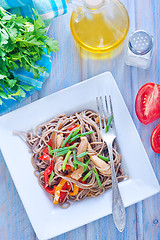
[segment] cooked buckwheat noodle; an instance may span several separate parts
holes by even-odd
[[[51,120],[40,125],[33,131],[28,131],[27,134],[18,134],[22,136],[25,136],[27,144],[33,154],[32,157],[32,164],[35,170],[34,172],[38,179],[40,185],[44,190],[44,170],[48,167],[50,163],[44,160],[39,160],[38,157],[41,156],[43,151],[47,146],[53,132],[55,132],[55,136],[59,133],[63,133],[64,135],[68,133],[67,129],[74,124],[78,125],[81,130],[79,131],[82,133],[89,131],[93,131],[95,132],[87,136],[86,136],[93,150],[86,150],[91,152],[109,157],[109,155],[107,147],[101,136],[99,128],[99,121],[98,114],[95,112],[90,110],[86,110],[81,112],[77,112],[69,117],[64,114],[58,116]],[[83,183],[74,179],[65,176],[67,175],[66,171],[59,170],[58,166],[62,166],[63,161],[55,161],[55,165],[54,169],[55,175],[52,180],[49,186],[51,187],[58,184],[58,179],[61,178],[66,180],[71,183],[72,189],[74,184],[81,189],[76,196],[69,196],[69,191],[65,190],[60,190],[67,192],[66,197],[62,203],[60,203],[60,206],[66,208],[71,204],[67,200],[75,201],[79,201],[88,197],[96,197],[104,192],[112,186],[112,181],[111,174],[105,175],[100,172],[98,167],[90,160],[87,170],[88,171],[94,168],[97,170],[102,185],[100,188],[97,182],[94,172],[93,171],[91,175],[86,181],[86,183]],[[122,181],[126,177],[121,167],[121,157],[116,149],[116,145],[114,142],[113,150],[113,154],[115,170],[118,181]],[[67,164],[74,167],[73,163],[72,154],[69,159]]]

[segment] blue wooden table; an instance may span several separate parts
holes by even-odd
[[[47,95],[101,73],[107,71],[111,71],[117,83],[131,115],[139,133],[152,165],[157,177],[160,182],[160,156],[152,151],[150,144],[150,136],[154,128],[160,121],[160,120],[146,126],[142,125],[138,120],[135,113],[134,105],[136,94],[140,87],[145,83],[151,81],[151,82],[160,83],[159,65],[160,59],[160,46],[159,42],[160,36],[160,0],[122,0],[128,11],[130,19],[130,32],[139,29],[143,29],[154,35],[154,47],[153,58],[151,66],[148,70],[142,70],[124,65],[124,54],[122,53],[114,59],[108,60],[92,60],[88,58],[84,59],[80,57],[80,54],[73,40],[70,30],[70,13],[55,19],[54,18],[48,34],[55,37],[59,42],[60,48],[60,52],[52,56],[52,70],[49,78],[45,83],[41,92],[37,92],[29,98],[25,100],[15,108],[21,107]],[[127,208],[126,211],[126,227],[123,233],[119,233],[116,229],[113,222],[112,216],[108,216],[69,232],[60,236],[54,238],[54,240],[119,240],[123,239],[128,240],[160,240],[160,193],[152,197]],[[15,187],[9,172],[5,164],[3,157],[0,152],[0,240],[33,240],[37,239],[23,206]]]

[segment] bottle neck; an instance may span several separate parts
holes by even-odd
[[[105,2],[105,0],[83,0],[84,6],[86,8],[92,10],[97,10],[102,7],[104,6]]]

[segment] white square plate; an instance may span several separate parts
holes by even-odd
[[[125,207],[133,204],[159,192],[159,185],[139,136],[118,88],[111,74],[107,72],[46,97],[15,111],[8,114],[0,118],[0,147],[5,160],[21,199],[23,203],[32,225],[39,239],[47,239],[71,230],[107,215],[111,213],[111,190],[106,191],[105,193],[96,198],[89,198],[79,202],[73,202],[69,208],[65,210],[58,206],[54,206],[44,191],[39,185],[37,179],[34,175],[31,163],[31,156],[25,143],[18,137],[12,134],[15,131],[27,131],[61,113],[69,114],[86,109],[91,109],[96,111],[96,106],[95,102],[96,96],[111,95],[112,99],[115,121],[117,132],[117,140],[120,151],[122,155],[122,166],[126,173],[131,178],[118,184]],[[39,210],[41,213],[41,217],[39,217]]]

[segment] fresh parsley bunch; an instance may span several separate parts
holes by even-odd
[[[39,78],[39,74],[45,72],[47,69],[43,66],[38,65],[37,61],[41,59],[41,58],[44,53],[44,49],[46,49],[48,55],[51,51],[55,52],[59,50],[58,42],[53,39],[55,38],[49,38],[46,34],[45,25],[36,11],[34,11],[35,16],[36,20],[26,17],[18,16],[14,14],[11,14],[0,7],[0,106],[3,102],[3,99],[15,99],[16,101],[16,96],[21,97],[25,97],[26,91],[30,91],[34,86],[22,84],[14,75],[14,70],[19,68],[23,68],[30,72],[30,70],[33,72],[34,78]]]

